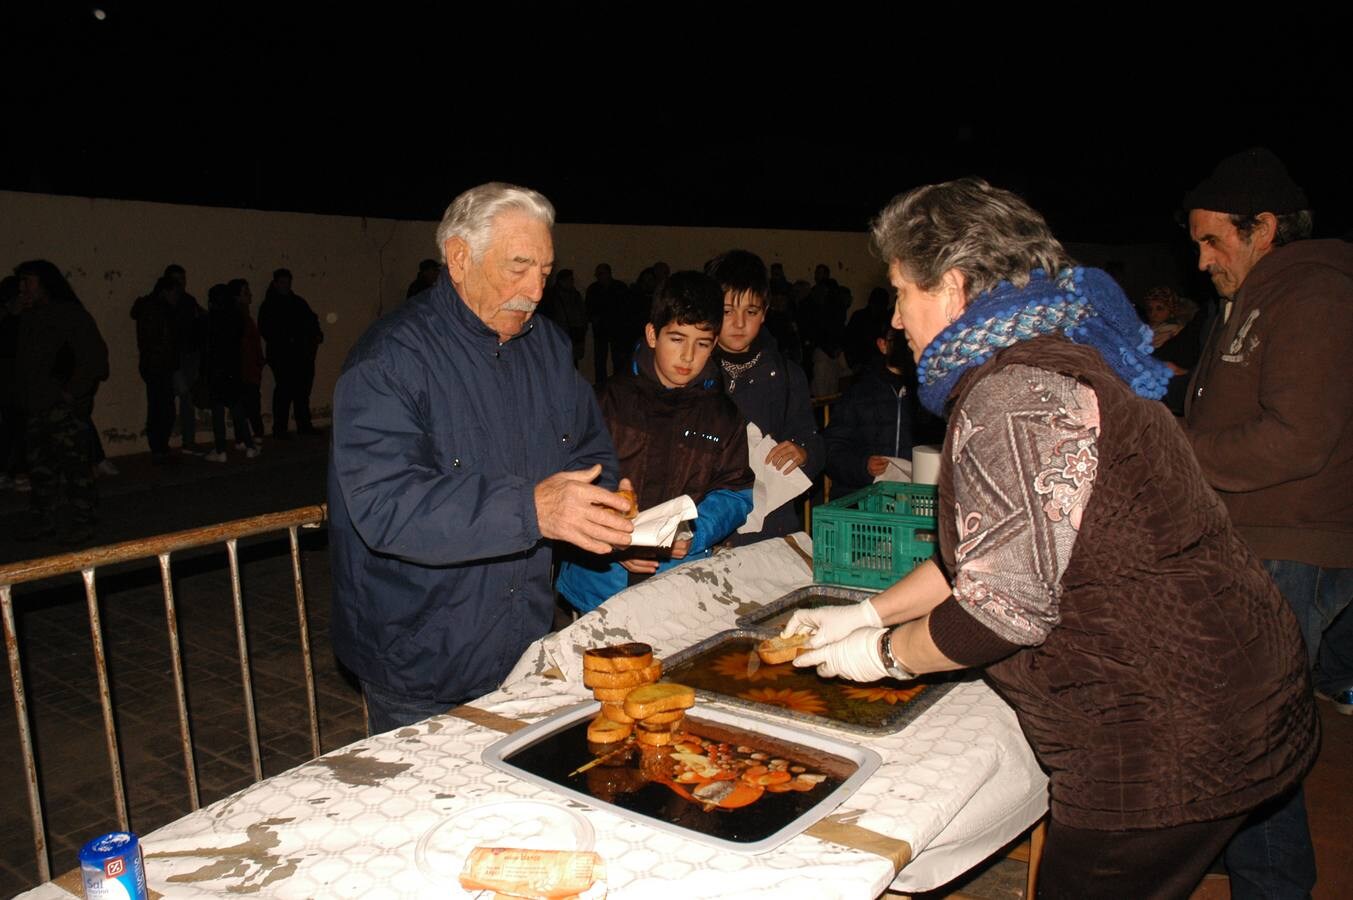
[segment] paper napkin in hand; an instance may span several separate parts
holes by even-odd
[[[633,521],[634,530],[631,536],[631,546],[671,547],[681,521],[697,518],[697,507],[688,495],[682,495],[678,497],[641,511]]]
[[[877,482],[912,482],[912,460],[895,457],[886,457],[887,465],[884,471],[873,480]]]
[[[811,486],[811,481],[797,466],[787,475],[766,462],[766,458],[779,442],[768,436],[764,436],[755,424],[748,423],[749,465],[755,476],[753,491],[753,507],[744,524],[737,529],[738,533],[760,533],[767,515],[800,495]]]

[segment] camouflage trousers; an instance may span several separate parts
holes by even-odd
[[[90,436],[84,421],[69,405],[63,403],[43,412],[30,413],[26,423],[26,435],[31,487],[30,502],[33,515],[44,522],[54,523],[61,513],[63,485],[65,498],[70,507],[70,519],[76,523],[88,524],[95,521],[98,501],[92,465]]]

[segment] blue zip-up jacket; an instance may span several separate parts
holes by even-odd
[[[534,502],[534,485],[554,473],[602,464],[601,485],[616,487],[616,456],[591,389],[573,368],[570,340],[550,321],[533,317],[524,332],[504,343],[466,306],[443,271],[438,283],[374,324],[351,351],[335,389],[329,490],[330,540],[333,587],[332,639],[337,656],[361,679],[412,698],[459,703],[496,689],[530,643],[547,632],[552,619],[551,546],[540,535]]]

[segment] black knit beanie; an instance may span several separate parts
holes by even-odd
[[[1271,150],[1260,147],[1246,150],[1224,159],[1208,177],[1185,195],[1181,204],[1183,213],[1196,209],[1222,213],[1251,216],[1266,212],[1279,215],[1301,211],[1310,208],[1306,194],[1291,178],[1285,166]]]

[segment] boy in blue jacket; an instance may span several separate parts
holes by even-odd
[[[698,513],[690,539],[676,541],[670,549],[634,548],[604,557],[578,554],[562,563],[556,589],[579,611],[589,611],[627,586],[686,561],[704,557],[743,522],[752,505],[753,476],[749,468],[745,419],[725,393],[712,354],[723,319],[723,291],[717,282],[702,273],[689,271],[672,274],[654,297],[645,336],[629,372],[607,380],[598,390],[599,403],[616,448],[620,474],[631,482],[640,511],[686,493],[696,503]]]

